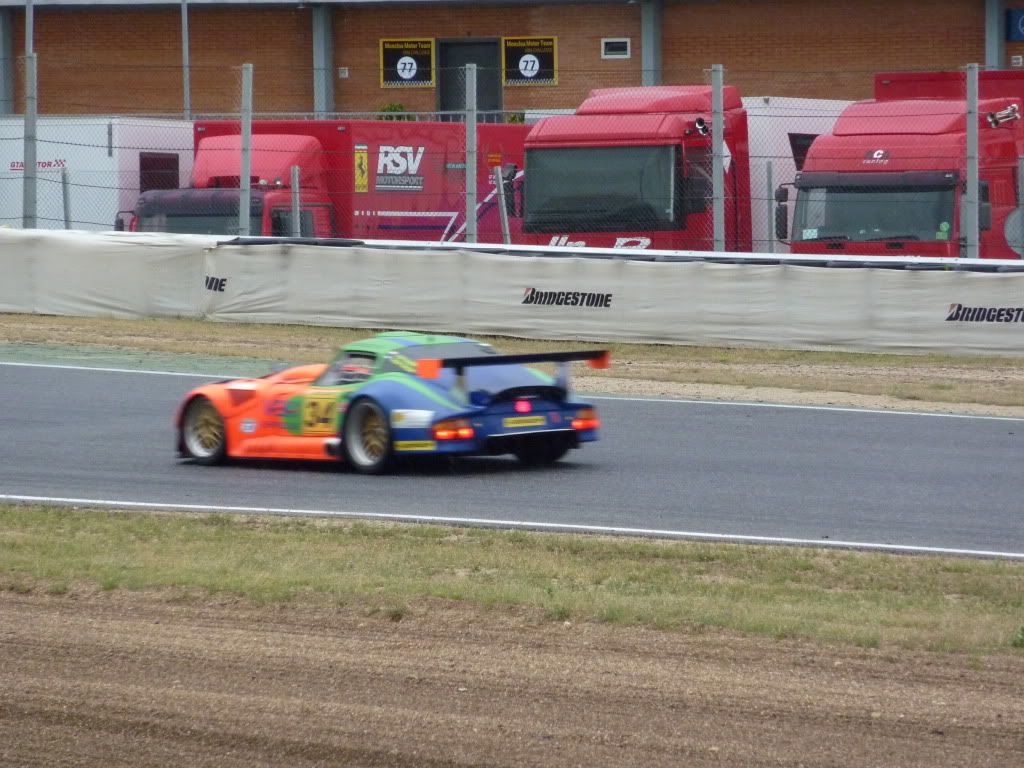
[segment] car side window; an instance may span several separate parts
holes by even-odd
[[[355,383],[366,380],[373,374],[376,364],[376,356],[368,353],[356,352],[351,352],[340,357],[332,363],[318,379],[317,384],[321,386],[332,386]]]

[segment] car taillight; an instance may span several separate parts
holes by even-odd
[[[589,408],[578,410],[575,417],[572,421],[572,428],[575,430],[590,430],[599,428],[601,424],[600,420],[597,415],[596,410]]]
[[[465,419],[451,419],[437,422],[433,427],[433,433],[434,439],[439,441],[452,440],[466,440],[473,439],[475,435],[475,431],[469,421]]]
[[[520,399],[515,401],[514,408],[515,412],[523,414],[532,412],[532,403],[528,400],[524,399]]]

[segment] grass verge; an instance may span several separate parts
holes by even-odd
[[[179,598],[239,597],[261,605],[307,604],[356,606],[400,621],[407,610],[429,610],[438,601],[459,601],[490,610],[526,609],[540,620],[589,621],[687,631],[716,628],[775,638],[788,637],[860,646],[974,653],[1024,653],[1024,563],[781,547],[658,541],[315,519],[157,513],[150,514],[21,505],[0,505],[0,588],[10,591],[62,595],[83,587],[106,590],[169,590]]]

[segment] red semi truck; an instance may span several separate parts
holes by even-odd
[[[544,117],[535,124],[482,124],[478,126],[477,241],[501,243],[503,235],[493,169],[500,165],[510,238],[514,243],[571,246],[707,249],[713,248],[711,184],[711,88],[707,86],[661,86],[595,90],[574,114]],[[457,123],[358,120],[328,121],[281,120],[253,122],[251,173],[252,185],[250,234],[284,236],[291,234],[291,166],[300,166],[301,233],[305,236],[438,241],[459,241],[465,239],[465,126]],[[231,121],[200,121],[195,124],[195,161],[190,188],[142,194],[128,228],[143,231],[231,234],[238,232],[240,146],[239,123]],[[726,246],[728,250],[750,250],[750,178],[746,112],[735,87],[724,88]]]
[[[291,167],[299,166],[301,236],[426,240],[450,240],[465,229],[465,127],[456,123],[358,120],[276,120],[252,122],[250,235],[287,236],[291,233]],[[195,157],[190,188],[149,192],[140,196],[129,228],[141,231],[234,235],[238,232],[241,143],[238,121],[199,121],[194,125]],[[483,198],[489,188],[492,198],[480,208],[481,240],[501,242],[501,235],[489,167],[521,164],[526,125],[479,125],[478,130],[478,187]]]
[[[785,240],[789,234],[791,253],[884,256],[910,255],[949,257],[966,256],[966,239],[962,224],[967,165],[966,81],[964,72],[879,73],[874,80],[875,99],[852,103],[839,117],[832,132],[818,136],[809,147],[802,170],[796,175],[792,232],[786,232],[788,189],[781,186],[776,194],[776,235]],[[984,258],[1020,259],[1022,229],[1018,183],[1018,158],[1024,157],[1024,121],[1020,120],[1024,97],[1024,72],[984,71],[979,74],[979,255]]]

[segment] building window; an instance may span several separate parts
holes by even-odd
[[[601,43],[601,59],[629,59],[631,56],[631,51],[630,38],[602,38]]]

